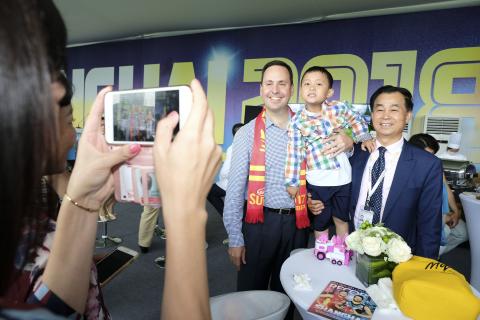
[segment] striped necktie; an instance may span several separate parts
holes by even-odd
[[[370,198],[369,205],[370,209],[373,211],[373,215],[372,224],[377,224],[380,220],[380,215],[382,203],[382,196],[383,182],[383,178],[376,189],[373,193]],[[373,187],[379,178],[382,173],[385,169],[385,156],[386,148],[382,146],[378,148],[379,153],[379,157],[375,162],[372,169],[371,176],[371,183]]]

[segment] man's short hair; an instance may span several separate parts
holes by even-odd
[[[290,83],[293,84],[293,73],[291,67],[286,63],[280,60],[274,60],[269,62],[262,68],[261,79],[261,83],[263,83],[264,74],[267,69],[273,66],[280,66],[286,68],[289,74],[290,78]]]
[[[306,70],[302,76],[301,81],[302,84],[304,78],[306,74],[313,72],[319,72],[323,74],[327,77],[329,84],[329,88],[331,89],[333,85],[333,77],[329,71],[325,68],[320,66],[312,66]]]
[[[438,152],[439,148],[439,144],[437,140],[432,136],[428,134],[424,133],[421,133],[411,136],[408,142],[411,144],[416,146],[422,149],[430,148],[433,152],[434,154]]]
[[[397,92],[403,95],[405,101],[405,105],[408,112],[410,112],[413,110],[413,106],[412,95],[409,90],[405,89],[405,88],[388,85],[386,85],[377,89],[373,94],[370,99],[370,107],[373,112],[375,100],[379,97],[378,96],[384,93],[395,93]]]

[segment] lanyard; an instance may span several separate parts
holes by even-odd
[[[379,177],[373,187],[372,186],[370,181],[369,186],[369,188],[367,192],[367,195],[365,205],[367,207],[369,207],[369,203],[371,195],[376,191],[380,184],[383,180],[385,176],[386,171],[384,169]],[[371,180],[371,168],[369,174]]]

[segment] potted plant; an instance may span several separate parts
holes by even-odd
[[[393,270],[398,263],[408,261],[412,256],[410,248],[401,236],[381,224],[373,225],[367,221],[361,224],[359,229],[347,236],[345,241],[349,250],[357,251],[356,277],[366,286],[376,284],[380,278],[390,277]]]

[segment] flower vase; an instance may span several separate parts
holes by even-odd
[[[396,263],[388,261],[385,255],[383,254],[376,257],[370,256],[366,254],[357,254],[356,263],[356,275],[359,280],[367,287],[378,282],[378,280],[385,277],[390,277],[391,279],[392,272],[396,265]]]

